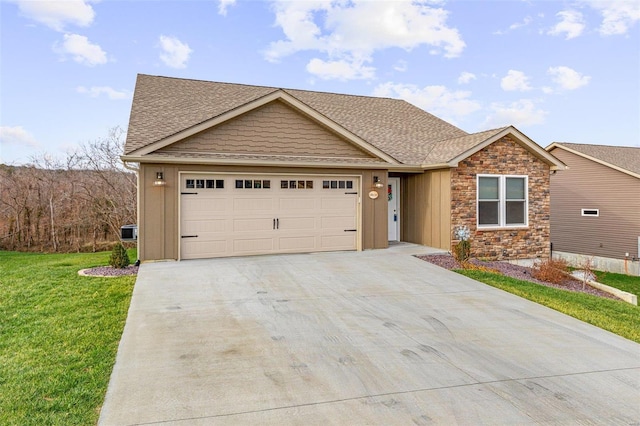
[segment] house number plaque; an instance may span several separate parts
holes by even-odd
[[[372,199],[377,199],[379,196],[378,192],[374,190],[373,190],[369,192],[368,196]]]

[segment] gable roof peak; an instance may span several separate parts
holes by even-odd
[[[635,177],[640,177],[640,147],[606,145],[554,142],[545,149],[549,152],[557,148],[567,151],[579,156],[586,158]]]

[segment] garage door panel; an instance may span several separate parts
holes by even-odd
[[[258,212],[270,211],[274,209],[274,200],[270,198],[246,198],[235,198],[233,201],[233,207],[234,213],[238,213],[241,214],[245,212],[251,212],[260,211]]]
[[[331,217],[321,217],[321,229],[325,230],[330,229],[355,229],[357,224],[356,222],[356,218],[352,216],[335,216]]]
[[[224,212],[228,207],[228,203],[227,199],[213,198],[194,198],[194,194],[188,197],[183,196],[183,206],[186,212],[196,214],[201,213]]]
[[[356,178],[343,176],[322,176],[238,175],[182,174],[180,218],[180,235],[194,237],[181,239],[181,259],[277,253],[288,253],[339,250],[356,250],[358,232],[343,232],[358,228],[358,195],[355,191],[359,186]],[[204,187],[186,188],[186,179],[196,186],[205,181]],[[346,181],[351,182],[351,188],[346,188]]]
[[[247,238],[245,239],[237,238],[233,240],[233,248],[234,252],[238,254],[255,253],[264,253],[273,251],[274,247],[274,238]]]
[[[236,232],[267,231],[274,230],[273,218],[240,218],[238,219],[233,219],[233,231]]]
[[[314,198],[301,198],[287,199],[279,199],[279,210],[283,211],[315,210],[317,207],[317,200]]]
[[[283,251],[315,251],[317,244],[317,238],[314,236],[297,236],[295,237],[282,237],[278,238],[278,248]]]
[[[182,250],[183,257],[193,259],[198,258],[217,257],[224,256],[228,249],[228,242],[225,240],[221,240],[199,241],[190,239],[190,241],[183,241]]]
[[[195,220],[183,221],[182,230],[183,234],[196,235],[196,234],[200,235],[204,233],[222,233],[226,231],[226,220],[218,220],[214,219],[212,220]]]
[[[344,234],[338,235],[327,235],[320,237],[320,247],[324,250],[328,249],[339,250],[348,250],[353,249],[350,247],[354,247],[356,242],[356,233],[345,232]]]
[[[306,231],[311,231],[315,230],[316,226],[316,217],[284,217],[279,219],[278,224],[278,230],[281,231],[297,230]]]

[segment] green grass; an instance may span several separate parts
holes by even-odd
[[[134,276],[111,278],[81,277],[76,272],[81,269],[108,264],[109,252],[85,254],[45,254],[0,252],[0,425],[90,425],[96,423],[115,359],[118,343],[121,336],[135,280]]]
[[[472,270],[456,270],[458,273],[522,297],[571,316],[634,341],[640,343],[640,308],[625,302],[549,287],[497,274]]]
[[[597,281],[603,284],[634,294],[640,298],[640,276],[633,276],[622,274],[599,271],[593,271],[597,277]]]

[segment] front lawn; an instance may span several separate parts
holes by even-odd
[[[640,308],[622,301],[613,300],[587,294],[574,292],[545,286],[526,281],[516,279],[503,275],[473,270],[460,270],[454,271],[466,276],[517,295],[561,312],[634,341],[640,343]]]
[[[110,253],[70,254],[45,254],[0,252],[0,412],[0,425],[90,425],[96,423],[106,391],[126,317],[136,276],[111,278],[82,277],[77,275],[78,270],[107,264]]]
[[[634,294],[640,299],[640,276],[633,276],[622,274],[599,271],[593,271],[597,277],[597,282],[613,287],[626,292]]]

